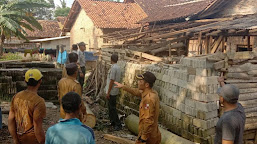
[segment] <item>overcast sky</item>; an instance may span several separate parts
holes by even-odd
[[[73,3],[74,0],[65,0],[67,4],[68,7],[71,7]],[[60,0],[54,0],[55,4],[55,5],[59,5],[60,7]]]

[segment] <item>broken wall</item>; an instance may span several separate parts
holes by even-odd
[[[202,57],[196,58],[185,58],[181,60],[181,64],[166,65],[148,64],[138,64],[122,61],[117,62],[121,68],[123,75],[122,82],[132,87],[136,87],[137,83],[135,76],[139,73],[144,71],[148,71],[152,72],[156,75],[157,79],[153,88],[159,93],[160,101],[160,111],[159,122],[173,132],[189,140],[202,143],[213,143],[215,131],[215,126],[218,120],[218,97],[215,91],[218,89],[219,85],[217,81],[217,72],[212,69],[213,63],[208,61],[206,56]],[[126,114],[130,114],[132,113],[138,115],[140,99],[126,92],[122,91],[120,96],[118,98],[118,103],[117,107],[119,111]],[[103,105],[106,101],[104,99],[102,103]]]

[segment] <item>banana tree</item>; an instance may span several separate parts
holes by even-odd
[[[5,39],[7,39],[13,36],[17,37],[17,38],[26,40],[27,42],[26,34],[27,34],[25,30],[26,29],[33,31],[35,30],[33,29],[42,29],[42,28],[39,22],[34,18],[32,13],[28,10],[32,8],[47,7],[47,5],[39,3],[30,2],[26,1],[19,1],[1,0],[0,5],[0,56],[4,55],[3,54],[3,46]]]

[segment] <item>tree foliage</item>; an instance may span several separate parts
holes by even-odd
[[[62,16],[68,16],[70,9],[70,8],[66,6],[66,4],[65,0],[60,0],[61,6],[57,6],[56,10],[55,11],[55,17]]]
[[[35,18],[30,10],[32,8],[39,8],[46,7],[46,5],[42,3],[32,2],[27,1],[7,0],[1,0],[0,5],[0,55],[4,54],[3,53],[3,44],[6,38],[11,38],[9,37],[15,36],[19,38],[27,40],[26,36],[26,32],[25,29],[31,30],[32,32],[35,28],[38,29],[42,29],[41,25],[40,24]]]

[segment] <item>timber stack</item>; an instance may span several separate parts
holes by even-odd
[[[58,99],[57,95],[57,84],[60,79],[61,79],[62,75],[62,70],[60,69],[55,69],[55,64],[36,62],[9,62],[7,63],[1,63],[0,66],[0,89],[1,87],[0,98],[2,100],[11,100],[14,95],[18,92],[23,90],[26,88],[26,84],[24,80],[24,76],[26,71],[30,68],[37,68],[42,72],[43,76],[42,83],[39,89],[38,94],[46,100],[51,100],[55,101]]]
[[[256,67],[257,61],[257,53],[248,51],[245,52],[229,53],[228,52],[224,59],[221,59],[214,64],[214,68],[224,73],[226,80],[225,82],[228,83],[232,84],[238,87],[240,90],[239,102],[241,103],[244,108],[246,115],[246,120],[244,138],[245,143],[249,141],[254,141],[254,139],[256,144],[257,142],[257,87],[257,65]]]

